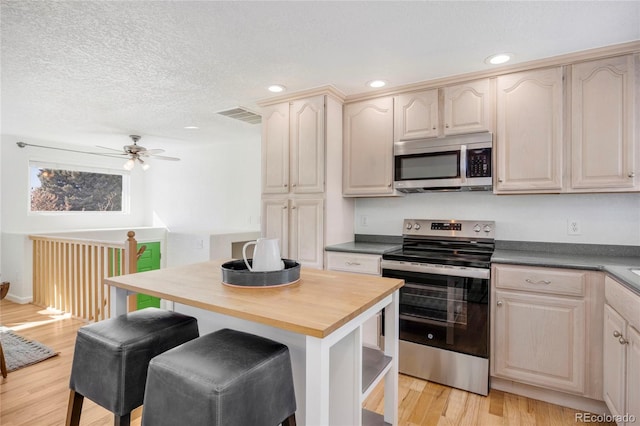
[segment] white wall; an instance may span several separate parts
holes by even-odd
[[[403,197],[357,199],[356,204],[355,233],[362,234],[401,235],[403,218],[492,220],[496,221],[496,239],[503,240],[628,245],[640,245],[640,194],[571,194],[549,195],[495,195],[490,192],[449,192],[439,193],[409,194]],[[582,230],[581,235],[567,235],[567,219],[579,220]]]

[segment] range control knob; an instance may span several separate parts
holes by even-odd
[[[412,229],[412,225],[411,223],[407,223],[406,225],[406,229],[408,230]]]
[[[475,232],[478,233],[481,231],[481,228],[479,224],[476,224],[473,229],[474,229]]]
[[[416,223],[414,226],[415,231],[416,230],[419,230],[420,228],[420,224]]]
[[[490,233],[492,229],[490,225],[485,225],[483,229],[485,233]]]

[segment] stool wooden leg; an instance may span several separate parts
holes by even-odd
[[[5,359],[1,343],[0,344],[0,369],[2,377],[5,378],[7,377],[7,371]]]
[[[69,402],[68,403],[67,415],[65,425],[68,426],[78,426],[79,424],[82,407],[84,396],[78,393],[73,390],[70,390]]]
[[[114,420],[114,426],[130,426],[130,413],[129,413],[122,416],[115,415]]]
[[[295,412],[282,422],[282,426],[296,426]]]

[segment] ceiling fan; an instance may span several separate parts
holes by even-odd
[[[134,144],[124,146],[122,151],[107,147],[99,146],[99,148],[107,149],[113,151],[119,152],[119,155],[130,157],[129,158],[123,167],[127,170],[132,170],[136,162],[139,162],[144,170],[148,170],[149,166],[143,159],[151,158],[163,160],[175,161],[179,161],[180,159],[176,157],[172,157],[159,155],[165,151],[162,149],[148,149],[136,143],[142,138],[138,135],[129,135]],[[109,155],[116,155],[114,154],[106,154]]]
[[[173,161],[179,161],[179,158],[159,155],[165,151],[162,149],[148,149],[136,143],[142,138],[138,135],[129,135],[134,144],[124,146],[122,150],[115,149],[102,146],[97,147],[115,152],[114,153],[92,152],[54,147],[26,143],[24,142],[17,142],[18,147],[22,148],[29,146],[66,151],[87,154],[112,157],[129,157],[123,167],[127,170],[132,170],[137,162],[141,165],[142,169],[146,171],[151,166],[143,160],[150,158]]]

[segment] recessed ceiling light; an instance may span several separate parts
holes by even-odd
[[[270,86],[268,88],[269,92],[278,93],[282,92],[287,89],[286,88],[285,86],[277,84],[275,84]]]
[[[485,63],[493,65],[497,65],[505,63],[509,61],[513,55],[510,53],[499,53],[501,54],[496,54],[489,57],[485,59]]]
[[[383,80],[372,80],[367,83],[367,87],[368,86],[372,88],[379,88],[383,87],[387,85],[387,82]]]
[[[197,126],[185,126],[184,129],[191,130],[196,130],[200,128]]]

